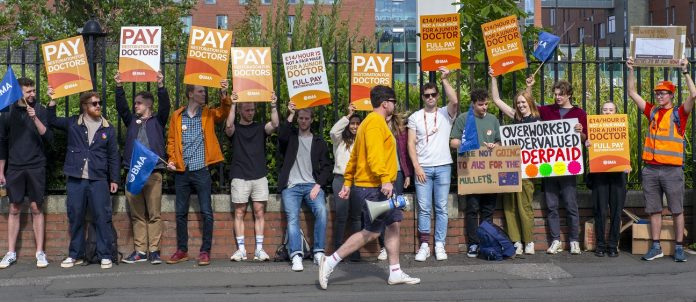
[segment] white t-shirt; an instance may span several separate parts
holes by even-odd
[[[416,131],[416,150],[419,164],[423,167],[429,167],[445,165],[453,162],[450,152],[449,143],[449,135],[455,118],[450,117],[446,106],[437,109],[435,113],[425,113],[424,108],[410,115],[408,122],[408,128]]]

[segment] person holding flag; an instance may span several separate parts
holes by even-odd
[[[52,130],[48,128],[48,115],[46,110],[36,98],[36,91],[34,81],[27,78],[16,79],[11,68],[9,68],[0,86],[0,107],[9,108],[9,112],[3,113],[0,117],[0,186],[6,186],[9,197],[9,212],[7,221],[8,251],[0,262],[0,268],[6,268],[15,263],[17,259],[16,250],[16,242],[19,234],[21,205],[27,196],[30,204],[36,247],[36,266],[43,269],[49,265],[44,251],[44,216],[42,210],[42,204],[44,200],[46,173],[46,161],[45,146],[51,144],[53,137]]]
[[[471,104],[468,114],[462,114],[454,121],[454,125],[450,133],[450,147],[455,150],[460,154],[467,151],[477,150],[482,146],[492,149],[499,145],[501,141],[499,120],[496,117],[487,113],[489,101],[488,93],[484,89],[477,88],[470,91]],[[489,194],[472,194],[466,195],[466,229],[468,241],[468,249],[467,256],[472,258],[478,256],[478,251],[479,239],[476,232],[479,224],[479,216],[481,221],[487,220],[492,222],[492,215],[495,209],[497,197],[496,193]]]
[[[170,112],[170,100],[167,90],[164,86],[162,73],[158,73],[157,79],[158,109],[157,114],[153,110],[154,97],[150,92],[144,91],[138,92],[134,99],[134,113],[130,111],[119,72],[114,77],[116,84],[115,94],[116,98],[116,107],[120,118],[127,127],[126,140],[122,163],[124,168],[127,172],[133,168],[132,159],[137,163],[137,159],[131,156],[135,153],[134,144],[139,143],[146,150],[155,154],[155,162],[154,171],[147,177],[142,190],[132,190],[127,186],[125,194],[128,201],[133,230],[134,251],[121,262],[130,263],[149,261],[153,264],[158,264],[162,262],[160,255],[160,241],[162,234],[162,222],[160,217],[162,193],[162,171],[166,169],[166,162],[156,160],[166,155],[164,132]],[[140,173],[145,172],[138,169]]]

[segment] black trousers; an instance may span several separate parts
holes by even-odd
[[[621,222],[621,215],[626,197],[626,188],[627,178],[626,173],[620,172],[612,172],[608,173],[596,173],[590,174],[592,182],[592,197],[594,209],[595,230],[596,246],[598,251],[617,249],[618,245]],[[610,222],[608,238],[605,238],[606,230],[605,228],[606,224],[607,214],[609,214]]]

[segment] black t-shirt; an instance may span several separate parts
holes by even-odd
[[[536,122],[540,120],[540,118],[539,117],[535,117],[531,114],[527,116],[522,118],[522,120],[513,119],[513,124],[519,124]]]
[[[235,131],[233,135],[230,139],[232,152],[232,158],[230,166],[230,177],[248,180],[254,180],[267,176],[265,140],[266,139],[265,124],[254,122],[248,125],[242,125],[235,121]]]

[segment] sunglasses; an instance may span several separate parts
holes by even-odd
[[[388,99],[385,101],[391,102],[395,104],[397,103],[397,100],[392,98]]]
[[[90,104],[94,107],[101,107],[101,105],[100,101],[95,101],[87,103]]]
[[[425,93],[422,95],[426,98],[436,98],[438,95],[438,93]]]
[[[666,91],[656,91],[655,94],[655,96],[665,96],[670,94],[670,92]]]

